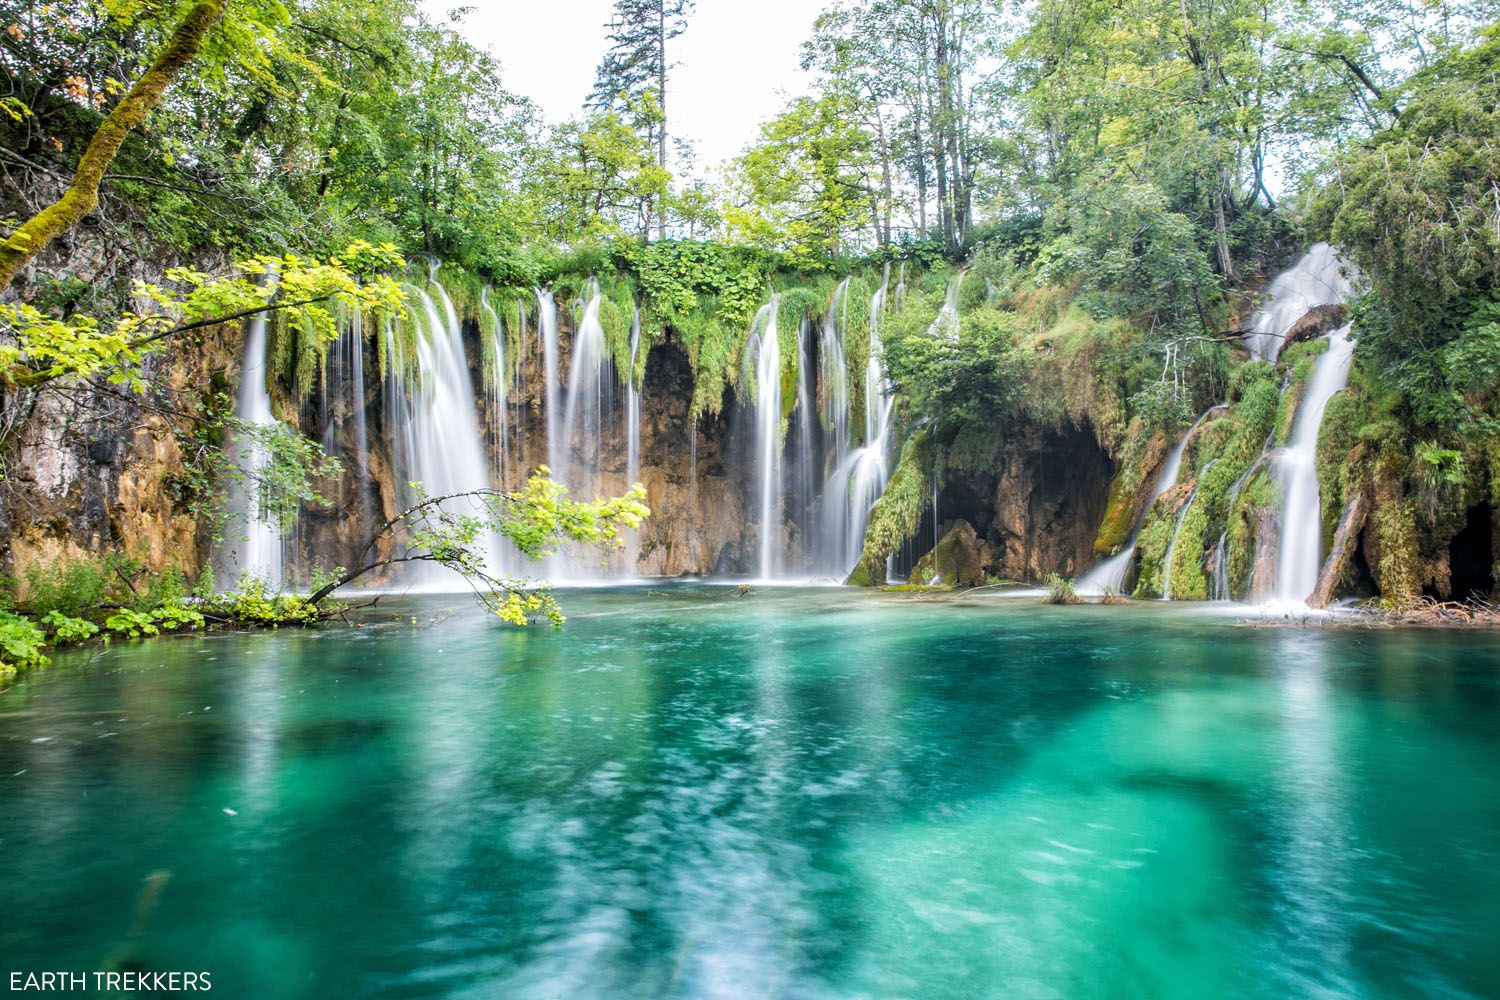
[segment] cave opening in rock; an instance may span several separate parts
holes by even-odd
[[[1466,524],[1449,542],[1450,594],[1454,599],[1466,599],[1475,595],[1485,596],[1491,593],[1495,587],[1493,558],[1492,511],[1488,503],[1469,507],[1466,513]]]

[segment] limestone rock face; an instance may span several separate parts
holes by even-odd
[[[1254,542],[1250,582],[1250,593],[1253,600],[1262,601],[1269,599],[1275,590],[1281,532],[1281,520],[1279,512],[1273,507],[1257,507],[1252,510]]]
[[[1104,515],[1115,467],[1087,428],[1060,430],[1031,423],[996,430],[1004,436],[994,475],[960,477],[986,489],[981,509],[960,502],[953,511],[947,489],[939,501],[940,511],[961,514],[983,529],[983,540],[993,552],[987,574],[1013,580],[1038,580],[1054,572],[1069,578],[1081,575],[1093,563],[1096,531]]]
[[[948,527],[936,547],[918,561],[911,574],[911,582],[927,585],[972,586],[982,584],[986,578],[985,567],[987,554],[973,527],[967,520],[958,520]]]
[[[10,574],[23,582],[30,568],[117,552],[137,560],[153,573],[175,568],[192,578],[207,561],[208,538],[186,509],[178,487],[186,458],[179,434],[188,428],[199,403],[199,394],[223,383],[214,376],[233,365],[239,336],[233,329],[213,328],[150,359],[153,380],[171,393],[174,402],[160,407],[158,398],[83,390],[39,395],[29,418],[17,424],[0,501],[0,558]]]

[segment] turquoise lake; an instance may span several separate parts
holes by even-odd
[[[134,968],[208,971],[218,996],[729,997],[1474,997],[1500,995],[1500,649],[1492,633],[1250,627],[1198,607],[1049,607],[1029,598],[925,599],[824,589],[756,590],[687,586],[562,592],[567,627],[518,631],[495,623],[463,596],[404,598],[316,630],[194,635],[68,653],[0,695],[0,971]]]

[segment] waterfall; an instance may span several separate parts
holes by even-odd
[[[556,301],[551,291],[538,288],[535,293],[538,301],[538,322],[544,374],[544,390],[543,401],[547,439],[547,461],[554,477],[563,476],[566,464],[566,446],[562,440],[559,423],[560,411],[558,321]]]
[[[791,480],[794,486],[796,520],[802,542],[803,563],[805,568],[816,540],[808,541],[813,528],[811,515],[815,510],[819,486],[818,477],[822,470],[816,442],[820,411],[814,406],[817,395],[819,353],[815,345],[814,325],[805,315],[798,326],[798,358],[795,406],[791,417],[794,429]]]
[[[819,356],[819,370],[822,392],[824,425],[829,437],[829,449],[835,457],[835,464],[844,460],[850,449],[849,430],[850,409],[847,359],[843,341],[843,309],[849,283],[847,277],[836,288],[823,324]]]
[[[1253,358],[1275,360],[1284,345],[1284,337],[1293,325],[1315,307],[1343,302],[1349,294],[1349,285],[1341,271],[1340,262],[1334,249],[1326,242],[1314,245],[1288,269],[1276,277],[1265,290],[1266,303],[1252,321],[1251,330],[1244,338]]]
[[[405,357],[406,346],[390,326],[386,331],[390,359],[385,403],[391,424],[397,483],[419,482],[429,498],[489,489],[491,484],[478,423],[476,403],[458,317],[443,286],[433,278],[426,288],[406,286],[417,326],[414,358]],[[408,567],[408,578],[421,582],[452,582],[435,566]],[[493,536],[487,540],[486,570],[498,574],[503,572],[500,540]]]
[[[1126,546],[1118,553],[1093,567],[1078,583],[1076,591],[1087,596],[1102,596],[1107,593],[1119,594],[1134,556],[1140,527],[1155,501],[1176,484],[1185,451],[1195,432],[1211,414],[1224,408],[1224,404],[1215,404],[1198,417],[1170,452],[1154,486],[1152,494],[1143,507],[1134,525]]]
[[[1231,596],[1228,578],[1227,563],[1228,551],[1227,547],[1228,531],[1224,530],[1221,534],[1217,542],[1213,559],[1213,571],[1210,576],[1210,582],[1212,589],[1211,599],[1218,601],[1231,601]]]
[[[960,332],[959,297],[963,281],[967,273],[967,269],[961,269],[950,281],[946,290],[944,303],[929,329],[929,334],[951,340],[957,340]]]
[[[568,487],[576,499],[590,499],[597,491],[597,478],[602,456],[606,348],[604,331],[599,318],[602,296],[595,280],[573,338],[564,416],[560,438],[562,462],[553,468],[554,479]]]
[[[625,485],[628,489],[640,480],[641,442],[641,391],[636,384],[636,372],[640,343],[640,311],[637,306],[633,311],[629,342],[630,356],[630,368],[625,374],[626,398],[626,429],[625,433],[627,452]],[[627,533],[625,571],[628,576],[635,576],[639,560],[639,530],[632,530]]]
[[[243,576],[264,581],[270,591],[280,590],[283,576],[283,543],[280,523],[265,512],[262,494],[265,487],[257,483],[254,487],[234,490],[230,505],[229,530],[242,532],[231,547],[221,548],[216,573],[218,586],[226,588],[235,586]],[[267,384],[267,322],[264,314],[258,314],[247,322],[234,416],[245,425],[263,427],[276,425]],[[270,462],[270,454],[253,439],[237,436],[231,445],[231,460],[254,481]]]
[[[745,366],[753,371],[755,392],[756,461],[758,483],[759,545],[759,579],[768,581],[775,578],[780,566],[782,525],[781,438],[781,395],[780,350],[777,323],[779,296],[773,293],[769,302],[758,310],[754,318],[746,348]]]
[[[1354,347],[1349,335],[1351,327],[1347,324],[1327,335],[1328,349],[1317,360],[1296,413],[1291,440],[1279,459],[1278,466],[1284,486],[1281,541],[1274,597],[1279,601],[1303,603],[1316,586],[1322,555],[1322,526],[1316,464],[1316,448],[1322,421],[1329,400],[1347,385]]]
[[[510,435],[508,405],[509,372],[507,365],[505,327],[500,317],[491,305],[489,295],[490,290],[486,286],[481,295],[481,307],[491,318],[491,354],[493,369],[491,373],[490,400],[495,416],[495,443],[492,467],[496,488],[507,489],[510,482]]]
[[[640,391],[635,384],[641,333],[639,307],[633,313],[629,344],[630,356],[630,368],[626,375],[626,426],[627,460],[626,487],[632,486],[640,479],[640,458],[641,452],[640,429]]]
[[[838,457],[836,465],[825,486],[822,502],[822,515],[825,556],[820,562],[819,572],[843,578],[860,560],[869,513],[889,480],[889,451],[893,397],[881,371],[879,331],[888,285],[884,280],[869,302],[869,341],[863,388],[864,405],[863,444]]]
[[[329,350],[319,401],[319,422],[324,427],[322,444],[326,454],[342,456],[355,492],[352,503],[342,495],[338,498],[341,506],[358,518],[357,527],[361,533],[373,526],[373,513],[369,493],[369,451],[364,364],[364,315],[359,309],[341,309],[337,318],[339,326],[338,338]],[[338,434],[347,416],[338,409],[338,400],[346,394],[348,402],[347,418],[353,440],[346,446]],[[300,540],[304,525],[300,517],[296,530]],[[295,551],[300,552],[304,546],[297,544]]]

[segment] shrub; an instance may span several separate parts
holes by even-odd
[[[1082,603],[1082,599],[1077,595],[1074,582],[1056,573],[1049,573],[1044,582],[1047,589],[1046,602],[1051,604],[1068,605]]]
[[[117,611],[106,619],[105,625],[110,631],[134,638],[158,635],[160,630],[150,614],[126,608]]]
[[[72,618],[104,602],[114,578],[105,564],[86,560],[69,560],[43,565],[28,566],[25,572],[27,587],[26,607],[34,613],[43,614],[56,611]]]
[[[39,619],[40,623],[52,631],[51,641],[56,644],[81,642],[99,633],[99,627],[86,619],[69,616],[53,609]]]
[[[47,639],[43,631],[28,619],[6,612],[0,612],[0,676],[14,675],[20,667],[42,667],[51,662],[41,651]]]

